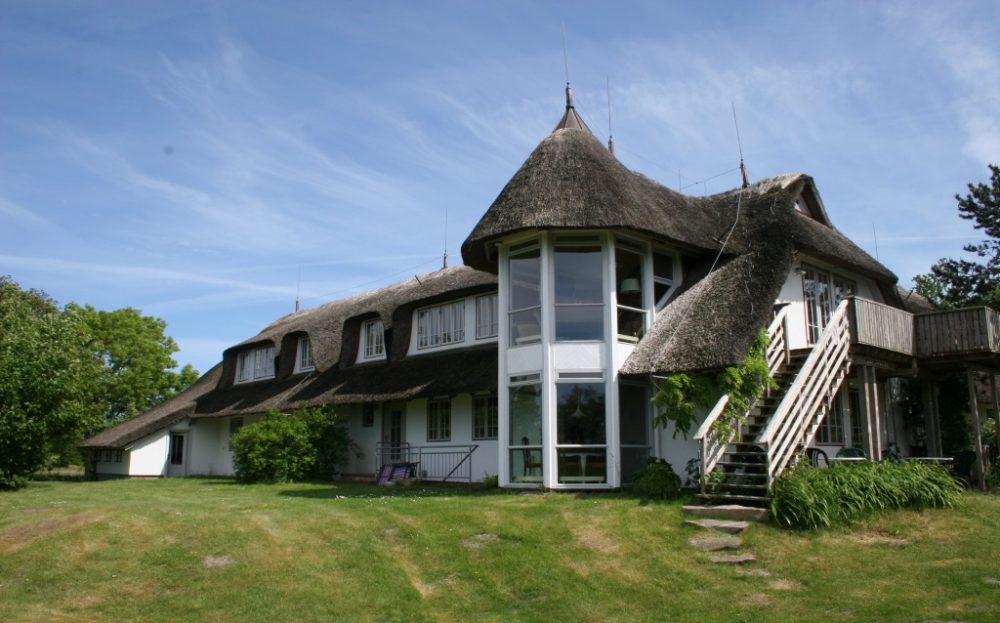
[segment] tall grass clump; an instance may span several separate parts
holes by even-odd
[[[945,468],[939,465],[914,462],[883,461],[877,462],[842,463],[823,468],[802,464],[777,480],[772,489],[771,510],[773,519],[781,525],[799,529],[817,529],[842,524],[882,510],[909,508],[937,508],[954,506],[962,490]]]

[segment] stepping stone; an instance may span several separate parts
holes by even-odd
[[[723,564],[743,564],[757,561],[755,554],[749,553],[737,553],[735,554],[720,554],[709,556],[709,560],[714,563]]]
[[[681,508],[685,513],[702,517],[731,520],[760,521],[766,521],[769,515],[769,511],[767,509],[737,505],[702,506],[697,505],[686,505]]]
[[[738,537],[730,535],[720,535],[715,536],[711,535],[707,535],[691,538],[688,542],[691,546],[706,552],[711,552],[729,549],[737,549],[741,547],[742,543],[742,539]]]
[[[689,519],[683,522],[684,524],[701,528],[735,534],[744,531],[750,524],[745,521],[719,520],[715,519],[699,519],[695,520]]]

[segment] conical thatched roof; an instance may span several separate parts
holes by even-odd
[[[725,233],[733,222],[740,191],[735,190],[706,197],[691,197],[669,189],[625,167],[585,128],[559,127],[540,143],[503,189],[462,245],[464,263],[482,270],[496,272],[496,259],[491,250],[492,243],[512,233],[535,229],[624,229],[648,234],[696,253],[718,251]],[[828,223],[788,210],[785,217],[790,225],[787,235],[794,246],[890,284],[896,281],[894,274]],[[764,193],[776,187],[789,190],[785,199],[791,206],[799,194],[805,192],[819,199],[812,178],[798,173],[762,180],[744,191],[743,196]]]

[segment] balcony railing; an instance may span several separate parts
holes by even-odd
[[[923,358],[975,354],[1000,353],[1000,313],[990,308],[978,307],[922,314],[915,316],[916,342],[916,355]]]
[[[914,355],[914,315],[906,311],[866,299],[853,297],[849,313],[852,344],[866,346],[910,356]]]
[[[380,441],[376,446],[376,459],[379,470],[386,465],[399,464],[414,464],[415,475],[424,480],[447,482],[472,482],[472,471],[471,456],[479,445],[455,445],[413,446],[407,443],[396,445]]]
[[[866,299],[854,297],[851,301],[850,319],[852,344],[924,359],[1000,354],[1000,313],[990,308],[980,307],[915,314]]]

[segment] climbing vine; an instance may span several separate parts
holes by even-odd
[[[713,430],[722,436],[738,432],[745,422],[747,410],[767,389],[777,389],[777,384],[769,372],[766,354],[769,338],[766,329],[762,329],[758,334],[749,352],[739,365],[726,368],[718,374],[674,374],[660,380],[653,402],[660,409],[654,423],[659,426],[674,425],[673,438],[679,433],[687,438],[693,425],[697,423],[700,410],[712,408],[723,394],[729,394],[729,400],[721,415],[713,424]]]

